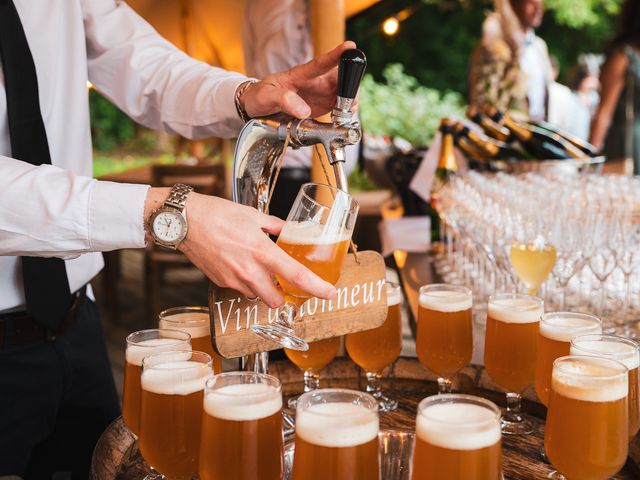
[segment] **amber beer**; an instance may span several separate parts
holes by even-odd
[[[601,480],[607,479],[623,468],[628,452],[628,413],[627,409],[628,379],[627,368],[621,363],[601,357],[577,356],[564,356],[554,362],[551,391],[545,431],[545,450],[550,461],[557,471],[569,479],[584,479]]]
[[[160,330],[169,329],[182,331],[191,335],[191,342],[193,350],[202,351],[210,355],[213,360],[213,367],[214,373],[222,373],[222,358],[214,352],[211,341],[209,309],[203,306],[186,306],[170,308],[161,312],[159,316],[159,326]]]
[[[629,410],[629,440],[633,440],[640,429],[640,407],[639,384],[640,347],[638,343],[626,338],[613,335],[582,335],[573,339],[571,343],[570,355],[589,355],[607,358],[618,361],[626,366],[628,370],[628,382],[629,390],[628,394]]]
[[[249,372],[231,372],[211,377],[206,383],[202,429],[199,475],[202,480],[278,480],[282,479],[283,461],[282,398],[280,383],[275,377]]]
[[[359,366],[368,372],[380,373],[397,359],[402,349],[401,315],[400,306],[402,295],[399,286],[395,284],[387,283],[387,298],[388,312],[385,322],[380,326],[369,330],[348,334],[345,340],[346,349],[350,358]]]
[[[443,394],[426,398],[419,404],[416,422],[416,443],[413,458],[413,480],[434,480],[453,479],[476,480],[501,480],[501,439],[500,410],[496,405],[485,399],[469,395],[453,394]]]
[[[379,425],[377,401],[371,396],[365,393],[341,389],[322,389],[303,394],[297,401],[295,451],[292,476],[292,480],[370,480],[379,478],[378,438]]]
[[[316,372],[322,369],[334,359],[340,348],[340,341],[341,337],[334,337],[309,343],[309,349],[306,351],[301,351],[285,348],[284,351],[288,358],[299,368],[305,371]]]
[[[123,398],[122,415],[127,428],[135,434],[139,434],[141,392],[141,367],[144,358],[152,354],[172,350],[191,350],[190,334],[177,331],[152,329],[135,332],[127,336],[126,343]]]
[[[352,231],[343,231],[333,234],[327,231],[327,226],[309,221],[289,221],[284,225],[276,244],[292,257],[304,265],[324,280],[335,285],[339,279],[342,266],[348,249]],[[287,297],[287,301],[301,304],[309,297],[308,293],[296,287],[280,277],[276,277]]]
[[[468,288],[459,286],[440,284],[433,284],[420,287],[416,348],[419,361],[433,372],[444,378],[450,378],[461,369],[470,363],[473,349],[472,326],[472,293]]]
[[[520,393],[535,380],[537,341],[540,320],[543,314],[543,302],[539,298],[527,295],[515,294],[492,295],[489,300],[486,330],[484,359],[486,371],[496,383],[511,392]]]
[[[571,339],[579,335],[590,334],[598,334],[602,332],[601,321],[597,317],[587,314],[568,312],[551,312],[543,315],[539,326],[538,347],[535,380],[535,386],[538,397],[544,405],[548,405],[549,394],[551,387],[551,378],[553,363],[559,357],[569,355]]]
[[[142,389],[139,446],[141,454],[149,465],[162,474],[173,480],[190,480],[198,471],[203,404],[203,393],[206,379],[212,374],[211,357],[204,352],[187,351],[183,352],[164,352],[144,358],[141,380]]]

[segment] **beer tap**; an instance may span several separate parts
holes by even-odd
[[[268,201],[272,187],[271,181],[279,159],[285,146],[285,139],[289,137],[289,146],[295,149],[306,146],[322,145],[335,175],[337,188],[348,192],[348,186],[345,168],[345,146],[356,144],[361,138],[361,129],[359,124],[353,121],[352,107],[366,66],[366,58],[363,52],[357,49],[352,49],[344,52],[339,60],[337,100],[331,114],[332,123],[327,123],[308,118],[298,119],[282,115],[252,119],[243,128],[238,138],[234,154],[233,175],[233,200],[238,203],[251,206],[267,214]],[[268,367],[268,353],[259,353],[242,358],[241,369],[246,370],[267,373]]]

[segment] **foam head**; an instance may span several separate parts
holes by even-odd
[[[178,313],[161,317],[159,324],[159,329],[169,329],[182,331],[190,334],[192,338],[199,338],[210,335],[210,329],[209,316],[207,312],[196,311],[194,312],[188,312]]]
[[[143,369],[141,377],[141,383],[142,389],[153,393],[167,395],[188,395],[203,390],[207,377],[213,373],[210,365],[196,361],[180,359],[180,354],[176,352],[175,361],[169,361],[165,363],[161,363],[148,368]]]
[[[637,344],[631,340],[610,336],[603,336],[592,335],[588,336],[583,336],[573,339],[570,351],[571,355],[580,355],[595,356],[612,359],[618,361],[623,364],[630,370],[638,368],[640,364],[640,354]]]
[[[246,421],[257,420],[271,416],[280,411],[282,407],[282,396],[280,391],[273,386],[263,383],[246,383],[244,384],[232,384],[223,386],[219,388],[207,391],[204,400],[204,410],[208,415],[225,420],[238,421]]]
[[[394,284],[387,282],[387,304],[389,307],[400,304],[402,300],[402,293],[400,287]]]
[[[525,295],[510,296],[491,298],[488,305],[488,315],[495,320],[507,323],[528,323],[539,322],[544,312],[543,302],[538,298]]]
[[[553,312],[544,315],[540,324],[540,332],[542,336],[560,342],[570,342],[575,336],[586,334],[599,334],[602,330],[601,323],[598,318],[590,315],[567,312]]]
[[[379,423],[377,411],[369,409],[364,406],[345,402],[336,402],[332,403],[320,403],[311,405],[304,409],[298,408],[296,419],[296,434],[309,443],[325,447],[343,448],[365,444],[377,438],[379,429]]]
[[[126,350],[125,356],[127,363],[132,365],[141,366],[144,358],[153,354],[175,350],[190,350],[190,343],[183,340],[172,338],[157,338],[146,340],[133,344],[128,344]]]
[[[501,436],[501,430],[499,414],[481,405],[470,403],[434,403],[421,410],[418,414],[416,422],[416,433],[421,440],[438,447],[455,450],[475,450],[485,448],[500,442]]]
[[[471,291],[464,289],[465,291],[454,289],[434,289],[424,288],[420,290],[419,302],[421,307],[427,309],[442,312],[450,313],[468,310],[472,308],[472,298]]]
[[[336,229],[316,222],[308,221],[299,222],[295,221],[287,221],[281,230],[278,241],[289,244],[310,245],[321,245],[336,244],[350,239],[351,235],[351,231],[336,231]]]
[[[552,376],[552,390],[556,393],[565,397],[577,400],[593,402],[610,402],[625,398],[628,394],[628,377],[626,368],[620,363],[603,358],[580,356],[561,357],[555,361]]]

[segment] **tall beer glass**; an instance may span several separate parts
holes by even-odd
[[[543,315],[539,328],[538,345],[535,380],[535,386],[538,397],[544,405],[548,405],[549,396],[551,385],[551,378],[553,363],[558,357],[569,355],[571,339],[577,336],[591,333],[598,334],[602,332],[601,320],[596,317],[588,314],[568,312],[551,312]]]
[[[188,333],[172,330],[149,329],[135,332],[126,337],[125,363],[122,414],[126,427],[135,434],[139,434],[141,392],[140,378],[143,359],[151,354],[173,350],[191,350],[191,338]]]
[[[535,376],[539,322],[544,312],[542,300],[536,297],[522,294],[497,294],[489,298],[485,343],[484,361],[486,370],[496,383],[507,390],[507,410],[502,421],[502,434],[530,434],[533,430],[533,424],[521,416],[521,393],[528,386],[534,383]]]
[[[566,356],[555,359],[552,376],[552,386],[547,415],[545,435],[545,449],[550,462],[558,471],[548,477],[559,479],[576,479],[605,480],[620,470],[625,463],[628,451],[628,412],[627,406],[628,384],[628,372],[626,367],[619,362],[601,357],[577,356]]]
[[[304,372],[304,391],[305,393],[319,388],[320,378],[319,372],[324,368],[333,360],[340,350],[340,343],[341,337],[339,336],[308,343],[309,349],[306,351],[288,349],[284,349],[286,356],[299,368]],[[288,407],[294,409],[296,408],[297,397],[289,398]]]
[[[346,335],[345,341],[346,349],[351,359],[365,371],[367,379],[366,391],[379,401],[379,410],[384,412],[396,410],[398,404],[397,400],[386,397],[382,393],[380,384],[381,372],[398,358],[402,349],[402,331],[400,305],[402,298],[401,288],[398,284],[387,282],[387,299],[388,311],[386,320],[382,325],[376,328]]]
[[[501,480],[501,439],[500,410],[496,405],[485,399],[469,395],[455,394],[442,394],[424,399],[419,405],[416,423],[416,443],[413,458],[413,480],[442,480],[453,479],[476,480]]]
[[[172,480],[189,480],[197,473],[200,444],[202,416],[203,394],[206,379],[212,374],[212,358],[204,352],[190,351],[175,351],[155,354],[144,358],[141,380],[142,389],[139,445],[140,451],[146,462],[156,471]]]
[[[215,353],[211,342],[209,308],[202,306],[183,306],[170,308],[163,311],[159,314],[159,326],[160,330],[169,329],[182,331],[191,335],[192,348],[198,351],[202,351],[208,354],[212,357],[214,373],[222,373],[222,358]]]
[[[603,357],[618,361],[626,366],[628,370],[628,380],[629,390],[628,394],[629,410],[629,441],[633,440],[640,429],[640,406],[639,383],[640,347],[638,343],[627,338],[613,335],[582,335],[573,339],[571,343],[570,355],[586,355]]]
[[[272,376],[250,372],[230,372],[211,377],[206,383],[200,454],[199,476],[203,480],[280,480],[282,476],[283,460],[282,398],[280,381]]]
[[[359,206],[355,200],[345,192],[328,185],[308,183],[302,186],[278,238],[277,243],[286,253],[304,265],[324,280],[332,284],[337,284],[348,249]],[[274,341],[289,349],[302,350],[308,349],[307,343],[295,335],[293,328],[298,309],[309,297],[308,293],[283,279],[276,277],[285,295],[285,303],[280,309],[280,314],[274,323],[270,325],[253,324],[251,329],[261,337]]]
[[[303,394],[298,400],[296,414],[296,427],[295,450],[292,480],[375,480],[379,478],[378,434],[379,430],[378,409],[377,401],[367,393],[341,389],[322,389]]]
[[[472,302],[472,291],[465,287],[443,284],[422,285],[419,292],[419,305],[416,340],[416,348],[418,357],[421,363],[439,376],[438,381],[439,393],[451,393],[451,379],[457,372],[470,363],[473,349]]]

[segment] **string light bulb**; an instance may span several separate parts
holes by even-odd
[[[382,28],[384,33],[389,36],[392,36],[396,34],[399,28],[399,20],[395,17],[388,17],[383,23]]]

